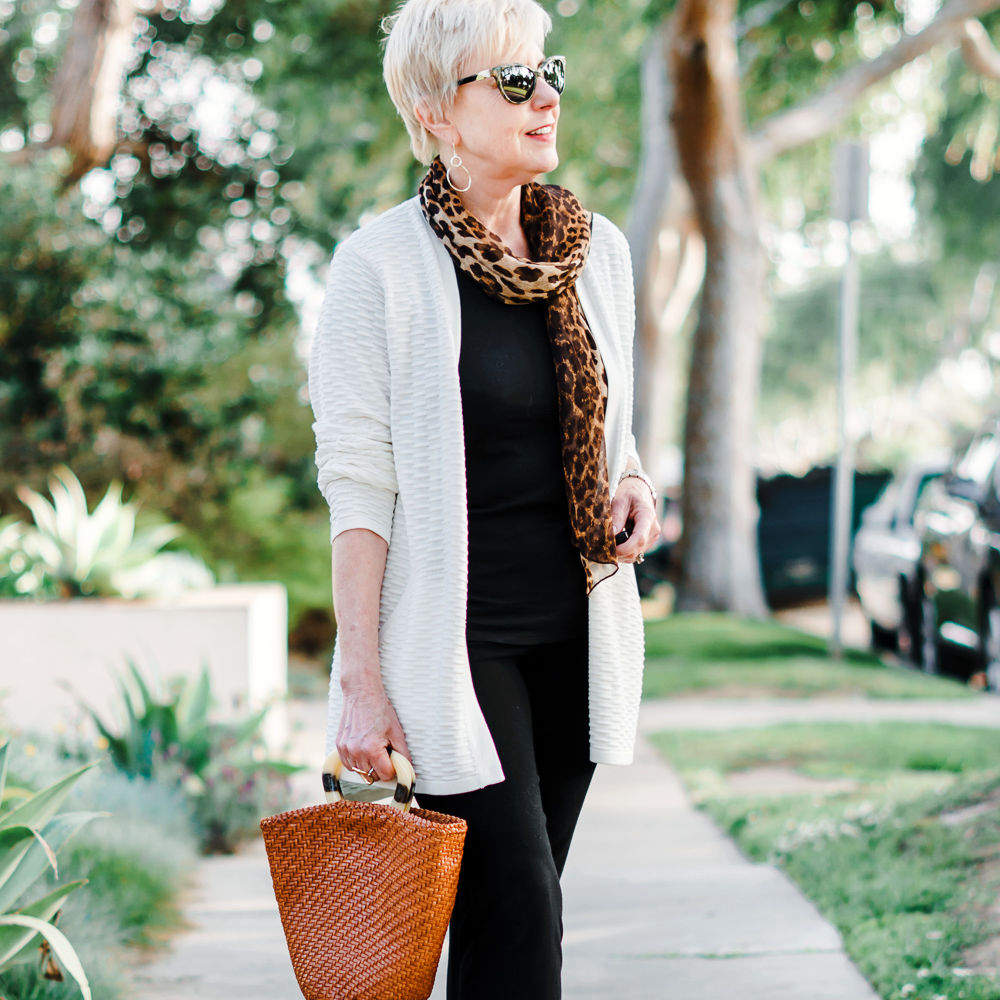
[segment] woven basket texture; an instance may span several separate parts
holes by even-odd
[[[411,809],[407,814],[380,803],[341,801],[284,812],[261,821],[274,889],[295,975],[306,1000],[426,1000],[430,994],[454,902],[466,830],[466,821],[424,809]]]

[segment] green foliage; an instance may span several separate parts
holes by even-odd
[[[88,892],[103,902],[101,911],[113,911],[115,939],[126,945],[148,946],[156,942],[159,935],[178,926],[180,919],[178,879],[191,870],[195,846],[192,832],[186,825],[172,838],[153,820],[132,810],[110,807],[114,815],[98,822],[73,845],[67,864],[88,878]],[[182,795],[170,795],[170,786],[132,779],[128,791],[137,803],[154,799],[170,803],[184,821],[190,820],[189,811]]]
[[[843,662],[831,661],[824,641],[773,621],[742,620],[725,614],[675,614],[666,619],[647,622],[644,697],[673,697],[686,694],[714,697],[773,696],[800,698],[832,694],[879,698],[962,698],[975,696],[967,687],[945,678],[930,676],[897,666],[886,666],[872,654],[848,649]]]
[[[12,598],[32,594],[39,596],[54,596],[54,591],[50,594],[44,592],[46,582],[44,576],[36,571],[32,560],[23,548],[24,527],[16,517],[0,518],[0,598]]]
[[[656,741],[682,772],[694,795],[752,859],[780,864],[841,931],[847,951],[881,996],[931,1000],[942,995],[981,1000],[996,997],[997,977],[968,970],[968,949],[998,931],[987,912],[994,898],[979,866],[1000,848],[1000,777],[997,767],[1000,732],[947,725],[878,723],[865,725],[783,726],[730,734],[659,734]],[[752,793],[741,790],[740,777],[758,768],[779,769],[770,787],[758,780]],[[781,787],[787,770],[818,784],[804,795]]]
[[[952,345],[941,334],[967,304],[970,287],[956,284],[930,261],[901,263],[884,254],[864,260],[859,295],[858,367],[860,381],[875,378],[884,386],[916,384]],[[817,395],[832,386],[831,373],[836,371],[836,337],[840,271],[826,270],[816,272],[806,286],[783,291],[774,298],[772,328],[765,344],[761,385],[761,418],[776,421],[796,408],[805,410],[816,405]]]
[[[202,502],[223,506],[251,468],[290,481],[301,508],[318,510],[301,358],[296,354],[297,318],[285,287],[287,256],[282,249],[294,216],[279,175],[292,150],[277,136],[278,116],[254,96],[246,61],[258,47],[248,29],[277,4],[226,4],[213,22],[196,21],[185,5],[167,5],[156,16],[137,18],[134,58],[124,90],[121,118],[130,148],[79,186],[62,191],[62,154],[44,152],[0,172],[0,303],[0,443],[5,459],[0,474],[0,512],[12,513],[15,484],[23,482],[38,489],[54,463],[71,463],[87,490],[121,478],[130,494],[197,532]],[[7,141],[46,128],[48,90],[73,10],[50,0],[0,5],[0,131]],[[190,90],[189,81],[205,77],[220,109],[205,123],[207,103]],[[251,564],[244,569],[251,580],[265,572]],[[236,36],[249,38],[244,52],[237,49]]]
[[[95,817],[95,813],[59,813],[60,809],[73,785],[91,765],[85,765],[0,812],[0,971],[32,961],[40,937],[60,965],[78,984],[85,1000],[90,1000],[90,986],[77,953],[64,934],[54,926],[58,912],[67,898],[85,883],[81,880],[62,884],[50,892],[29,900],[25,899],[48,870],[58,874],[57,854],[80,827]],[[0,745],[0,801],[5,787],[9,744]]]
[[[136,523],[137,506],[122,501],[120,484],[112,484],[91,513],[82,485],[68,467],[57,467],[50,482],[51,501],[24,486],[17,493],[32,514],[35,523],[28,527],[7,526],[9,553],[6,561],[14,592],[40,595],[54,590],[62,597],[119,595],[130,597],[161,592],[171,584],[182,586],[185,581],[204,586],[213,582],[206,568],[189,556],[159,551],[179,534],[179,528],[168,524],[138,530]],[[0,545],[5,541],[0,531]]]
[[[177,261],[163,248],[140,253],[110,238],[83,213],[97,207],[76,190],[58,197],[59,178],[53,162],[45,160],[0,175],[0,194],[12,209],[0,218],[0,342],[0,413],[3,417],[5,466],[0,474],[0,502],[9,512],[15,484],[40,485],[54,463],[71,464],[87,487],[123,477],[136,498],[154,501],[156,508],[179,520],[196,497],[221,495],[250,463],[282,466],[288,459],[268,453],[270,407],[299,420],[298,441],[310,432],[306,413],[296,395],[305,375],[294,353],[291,306],[286,303],[275,321],[280,327],[249,334],[260,304],[252,291],[243,288],[220,296],[217,256],[205,251],[202,259]]]
[[[935,723],[881,722],[877,723],[801,723],[767,727],[766,736],[756,729],[739,729],[726,733],[686,733],[672,737],[670,756],[684,767],[709,767],[726,773],[778,762],[792,765],[797,771],[811,776],[844,777],[873,784],[882,782],[887,774],[920,772],[920,782],[929,770],[948,777],[958,774],[974,775],[991,769],[1000,758],[1000,731]]]
[[[120,728],[84,705],[108,747],[113,765],[126,775],[173,784],[185,793],[204,852],[230,852],[240,840],[256,834],[260,816],[280,809],[287,794],[287,777],[298,768],[285,762],[265,759],[260,727],[268,710],[263,709],[236,723],[210,719],[212,699],[208,670],[204,668],[197,679],[180,679],[165,700],[157,697],[134,664],[128,664],[133,689],[121,681]]]
[[[74,895],[60,917],[60,926],[72,941],[87,971],[93,994],[105,1000],[128,1000],[138,993],[125,967],[135,964],[124,957],[123,946],[149,946],[161,944],[164,933],[181,925],[179,899],[197,858],[189,808],[182,793],[175,787],[125,776],[106,763],[87,772],[73,788],[66,803],[73,810],[102,809],[108,814],[86,825],[59,854],[60,876],[65,880],[87,880],[86,891]],[[52,770],[67,766],[68,757],[52,743],[28,742],[14,763],[12,776],[23,789],[38,787]],[[2,992],[6,1000],[65,1000],[67,986],[40,978],[37,961],[4,971]],[[51,871],[46,876],[50,888],[57,883]]]
[[[294,624],[308,608],[332,609],[329,533],[329,515],[324,503],[305,506],[313,501],[296,495],[299,486],[290,477],[269,475],[257,468],[249,471],[244,483],[233,487],[225,503],[210,501],[202,504],[189,525],[189,532],[182,540],[186,546],[213,563],[220,580],[256,579],[277,580],[283,583],[288,593],[289,621]],[[315,482],[311,480],[308,491],[319,497]]]
[[[997,172],[1000,124],[1000,81],[979,78],[970,72],[957,51],[949,61],[947,74],[942,87],[942,109],[939,119],[924,141],[914,177],[924,227],[946,260],[975,269],[984,261],[995,262],[1000,256],[1000,238],[995,227],[982,224],[984,218],[993,218],[1000,209],[1000,176]],[[1000,16],[985,21],[994,26],[994,37],[1000,36]]]
[[[766,2],[741,3],[737,25],[743,82],[742,92],[751,129],[762,120],[796,104],[824,88],[851,65],[892,44],[903,21],[898,5],[888,1],[869,3],[859,0],[790,3],[769,6]],[[801,205],[803,225],[815,220],[828,218],[831,212],[831,187],[833,148],[838,138],[866,134],[878,123],[870,101],[862,101],[846,122],[830,134],[767,163],[759,173],[763,198],[771,213],[779,217],[789,199]]]

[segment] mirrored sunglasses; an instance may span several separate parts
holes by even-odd
[[[499,65],[456,81],[459,86],[491,77],[495,80],[502,96],[512,104],[523,104],[533,96],[536,79],[540,77],[559,94],[563,93],[565,86],[566,61],[564,56],[558,55],[549,57],[543,61],[537,70],[521,64]]]

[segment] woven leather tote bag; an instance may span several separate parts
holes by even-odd
[[[340,785],[341,762],[335,752],[325,762],[323,780],[327,804],[293,810],[263,819],[260,824],[268,857],[276,899],[295,975],[305,1000],[426,1000],[430,995],[454,901],[466,831],[465,820],[418,808],[411,809],[414,787],[413,770],[406,758],[394,751],[390,754],[398,780],[392,804],[344,800]]]

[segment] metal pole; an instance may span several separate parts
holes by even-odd
[[[858,326],[859,262],[852,245],[852,222],[847,222],[847,252],[840,285],[838,325],[838,383],[837,398],[838,420],[838,458],[836,464],[833,497],[831,533],[831,564],[829,601],[832,617],[832,628],[829,653],[839,659],[843,653],[842,626],[847,592],[853,505],[855,462],[855,443],[849,425],[851,383],[856,363]]]

